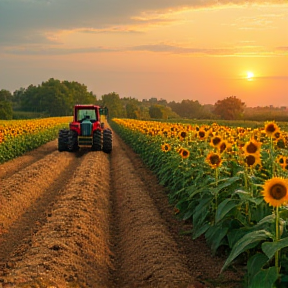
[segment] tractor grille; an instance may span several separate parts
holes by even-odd
[[[81,135],[84,136],[91,136],[92,130],[92,123],[89,121],[85,122],[87,121],[83,121],[81,124]]]

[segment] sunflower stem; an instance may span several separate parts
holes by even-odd
[[[276,210],[276,217],[275,221],[276,223],[275,222],[276,226],[275,224],[276,228],[275,226],[276,232],[276,237],[275,241],[279,241],[279,208],[277,205]],[[275,266],[277,269],[278,274],[279,272],[279,252],[278,249],[275,253]]]
[[[217,167],[216,166],[215,173],[215,187],[219,186],[218,185],[219,172],[219,168]],[[218,192],[216,192],[215,195],[215,224],[216,222],[216,213],[218,206]]]
[[[272,177],[273,177],[277,176],[275,174],[275,165],[273,157],[274,155],[273,142],[272,135],[270,138],[270,153],[271,169]]]

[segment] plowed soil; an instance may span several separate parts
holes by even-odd
[[[199,288],[203,287],[240,288],[243,278],[242,270],[236,267],[219,274],[226,257],[212,255],[203,238],[192,240],[190,236],[179,232],[191,229],[191,225],[176,219],[173,208],[168,202],[165,189],[158,184],[155,177],[132,151],[113,133],[113,150],[111,154],[106,154],[100,151],[94,152],[83,148],[76,153],[58,152],[56,140],[7,163],[0,165],[0,287],[42,287],[56,288],[73,287],[111,288],[134,287],[182,287]]]

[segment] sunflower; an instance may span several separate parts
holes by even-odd
[[[244,147],[243,148],[245,155],[253,154],[255,153],[259,153],[260,151],[260,150],[262,143],[259,142],[254,139],[250,139],[250,141],[245,143]]]
[[[249,154],[245,156],[244,160],[247,166],[250,167],[255,167],[258,163],[261,167],[261,160],[260,155],[259,153],[255,153],[253,154]]]
[[[232,145],[225,140],[222,140],[219,144],[218,148],[220,153],[222,153],[226,151],[230,150],[230,149]]]
[[[274,122],[272,121],[273,122],[268,122],[265,124],[265,128],[264,129],[267,136],[272,137],[273,137],[275,133],[277,136],[277,134],[280,130],[279,126]]]
[[[206,161],[210,166],[210,167],[214,169],[221,166],[222,162],[221,156],[217,153],[211,152],[207,155],[206,160]]]
[[[198,136],[200,140],[204,140],[205,139],[207,135],[206,134],[207,132],[202,128],[197,132],[197,136]]]
[[[215,135],[217,136],[212,137],[210,141],[210,145],[213,147],[218,147],[218,146],[222,140],[222,139],[219,135]]]
[[[276,139],[276,144],[277,148],[281,148],[283,149],[287,146],[286,139],[283,137],[279,137],[281,138]]]
[[[180,156],[181,154],[182,159],[184,159],[189,158],[190,154],[190,151],[184,148],[182,148],[180,153],[179,151]]]
[[[188,133],[186,131],[182,130],[183,131],[180,131],[178,135],[180,140],[182,141],[183,140],[188,136]]]
[[[171,145],[167,143],[163,143],[165,144],[161,145],[161,150],[164,152],[169,152],[171,149]]]
[[[265,181],[263,188],[262,194],[264,197],[265,202],[274,207],[278,207],[282,205],[284,203],[288,201],[288,180],[280,177],[275,177]]]

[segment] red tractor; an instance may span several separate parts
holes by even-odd
[[[107,117],[108,109],[95,105],[74,105],[74,112],[73,121],[69,125],[69,129],[62,129],[59,131],[58,142],[58,151],[68,151],[73,152],[79,150],[80,147],[90,146],[93,151],[103,151],[106,153],[110,153],[112,150],[112,131],[108,128],[104,129],[104,124],[101,120],[101,116]]]

